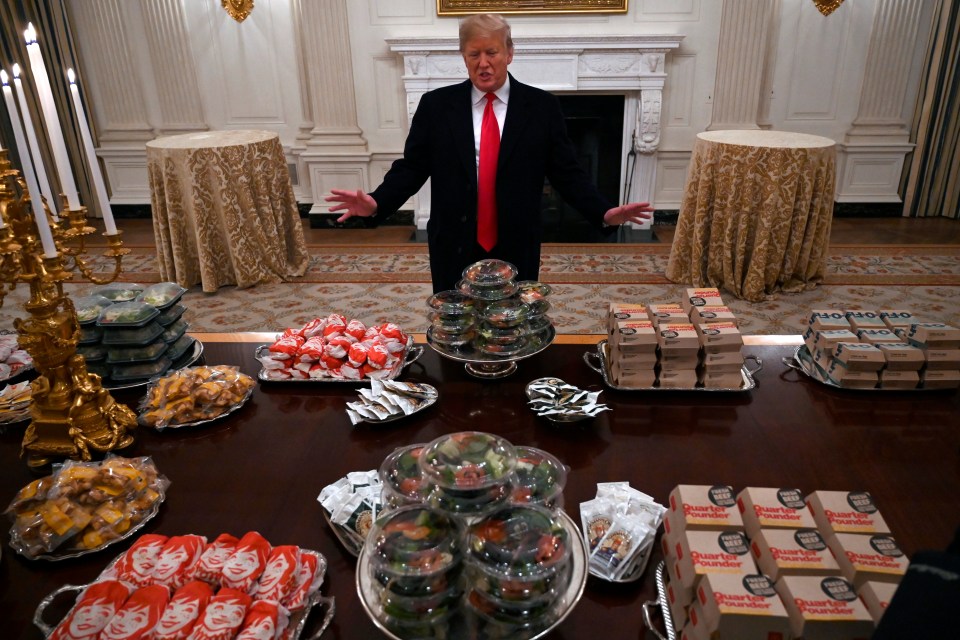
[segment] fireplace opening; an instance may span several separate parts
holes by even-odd
[[[622,147],[624,111],[624,97],[620,95],[558,95],[569,135],[574,144],[580,162],[604,196],[615,205],[620,203],[620,174]],[[590,224],[572,207],[567,204],[547,180],[544,185],[541,210],[543,241],[575,243],[596,242],[617,242],[616,235],[605,235]]]

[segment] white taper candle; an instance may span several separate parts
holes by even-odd
[[[106,234],[114,236],[117,232],[109,201],[92,140],[92,135],[89,128],[73,69],[68,69],[67,74],[73,102],[80,127],[84,148],[95,190],[95,194],[104,220]]]
[[[50,186],[42,156],[41,155],[37,138],[31,115],[27,104],[26,97],[20,77],[20,65],[15,63],[12,67],[13,82],[23,125],[31,153],[35,174],[42,194],[56,219],[56,211],[57,203],[53,196],[53,192]]]

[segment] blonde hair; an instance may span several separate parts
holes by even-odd
[[[500,14],[476,14],[468,17],[461,22],[459,29],[459,47],[461,54],[465,49],[466,43],[473,38],[478,36],[495,37],[502,39],[508,49],[513,50],[513,44],[510,25]]]

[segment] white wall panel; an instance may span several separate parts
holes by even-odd
[[[701,0],[635,0],[631,4],[639,4],[639,9],[636,17],[636,21],[653,20],[687,21],[699,19]]]
[[[396,56],[388,56],[373,59],[375,84],[379,98],[375,101],[380,129],[399,129],[405,126],[404,114],[405,110],[400,108],[395,98],[398,94],[403,92],[403,86],[401,80],[401,64]]]
[[[671,127],[689,129],[693,120],[695,89],[695,77],[697,56],[690,54],[675,54],[670,57],[668,79],[664,92],[664,102],[666,106],[666,114],[662,121],[665,128]]]

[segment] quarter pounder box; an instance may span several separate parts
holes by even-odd
[[[736,323],[732,322],[714,322],[716,323],[700,324],[694,325],[699,344],[703,347],[704,352],[714,353],[732,351],[739,352],[743,344],[743,338]]]
[[[881,618],[885,610],[889,605],[899,585],[892,583],[867,581],[860,588],[858,592],[859,596],[874,620],[875,624],[879,624]]]
[[[762,529],[772,528],[781,529],[815,528],[816,524],[806,505],[802,492],[795,488],[746,487],[737,496],[737,506],[743,520],[744,527],[751,539]]]
[[[875,581],[899,583],[909,566],[909,561],[892,536],[884,534],[867,535],[848,533],[837,533],[827,539],[827,543],[839,565],[844,577],[858,589],[867,581]]]
[[[684,530],[722,530],[743,528],[743,522],[736,504],[735,496],[732,487],[725,485],[677,485],[671,492],[668,499],[668,511],[667,518],[671,518],[671,523],[664,523],[665,529],[671,525],[676,532],[670,535],[677,535]]]
[[[874,629],[873,619],[849,582],[838,576],[785,576],[776,581],[775,586],[790,616],[791,630],[794,636],[806,640],[867,640],[873,635]]]
[[[760,571],[776,580],[785,575],[840,575],[841,571],[838,564],[823,538],[817,530],[812,528],[800,529],[763,529],[751,536],[751,550]]]
[[[885,369],[889,371],[915,371],[920,369],[924,365],[925,359],[925,354],[921,349],[903,342],[878,344],[877,347],[883,354],[885,358]]]
[[[611,302],[609,306],[608,315],[608,332],[612,334],[616,329],[617,322],[622,322],[642,320],[649,320],[647,309],[645,304],[641,303],[621,303]]]
[[[692,323],[699,324],[718,322],[730,322],[738,325],[739,322],[736,316],[730,308],[726,306],[704,306],[702,307],[695,307],[690,310],[689,318]]]
[[[698,372],[698,381],[705,389],[739,389],[743,387],[744,379],[742,374],[739,369],[735,372],[719,371],[700,369]]]
[[[693,308],[709,306],[725,306],[718,288],[687,288],[685,297],[681,302],[681,307],[688,316]]]
[[[861,491],[850,492],[842,491],[827,491],[821,490],[810,493],[805,500],[821,533],[825,539],[836,533],[852,533],[891,534],[890,530],[876,506],[871,495],[867,492]]]
[[[663,322],[689,322],[689,316],[679,304],[652,304],[647,307],[649,318],[656,328]]]
[[[615,323],[614,329],[611,335],[611,342],[616,348],[625,352],[646,351],[654,351],[657,345],[657,334],[652,322],[646,319],[641,320],[619,321]]]
[[[614,384],[621,387],[644,388],[648,388],[653,387],[657,377],[654,368],[654,364],[650,363],[646,368],[626,369],[620,361],[612,361],[610,368],[610,375]]]
[[[698,380],[696,369],[690,368],[685,368],[669,369],[661,368],[657,378],[660,388],[685,389],[690,389],[695,388]]]
[[[701,354],[699,363],[705,372],[716,373],[738,373],[744,365],[744,358],[740,351],[728,351],[730,352],[706,353]]]
[[[657,340],[661,350],[698,350],[700,345],[697,331],[694,325],[688,322],[683,323],[672,322],[658,324]]]
[[[775,589],[773,581],[767,576],[760,574],[735,575],[710,573],[702,576],[696,589],[696,613],[702,616],[709,638],[735,638],[739,640],[768,640],[772,638],[788,638],[790,634],[790,621],[785,607]]]
[[[748,539],[742,531],[735,530],[717,531],[700,531],[688,530],[678,534],[675,549],[677,574],[683,586],[696,588],[697,581],[700,576],[711,573],[743,575],[756,572],[756,567],[751,554]]]

